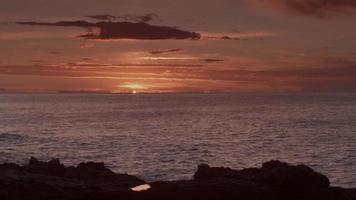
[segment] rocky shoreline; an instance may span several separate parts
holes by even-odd
[[[216,200],[233,199],[264,200],[356,200],[356,189],[350,189],[331,187],[328,178],[305,165],[294,166],[278,161],[270,161],[263,164],[261,168],[250,168],[239,170],[221,167],[211,167],[205,164],[200,165],[192,180],[176,181],[145,182],[137,177],[126,174],[118,174],[105,167],[104,163],[86,162],[75,166],[65,167],[57,158],[47,162],[40,161],[35,158],[31,158],[28,164],[23,166],[11,163],[0,164],[0,200],[105,200],[123,199],[127,200],[166,199],[174,200],[195,199],[212,199]],[[137,192],[140,188],[144,191]]]

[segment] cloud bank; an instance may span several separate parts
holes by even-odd
[[[279,9],[288,12],[303,14],[310,15],[322,16],[326,16],[331,14],[342,13],[350,13],[356,11],[356,0],[251,0],[251,1],[268,5]]]
[[[147,40],[157,40],[174,39],[178,40],[183,39],[191,39],[195,40],[200,39],[201,35],[199,33],[181,30],[173,27],[162,26],[152,25],[146,23],[140,22],[117,22],[103,21],[94,23],[85,21],[60,21],[52,23],[44,22],[17,22],[17,24],[25,25],[38,26],[49,26],[72,27],[77,27],[86,28],[88,31],[88,33],[78,36],[79,37],[87,39],[107,40],[118,39],[124,39]],[[94,29],[98,29],[98,32],[91,31]],[[106,16],[102,16],[103,18],[108,17]]]

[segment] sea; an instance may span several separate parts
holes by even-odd
[[[77,93],[17,94],[2,93],[0,97],[0,163],[9,162],[25,164],[31,156],[44,160],[58,158],[66,165],[74,165],[86,161],[105,162],[106,166],[116,172],[132,174],[149,181],[191,179],[199,164],[204,163],[214,166],[223,166],[238,169],[249,167],[260,167],[263,162],[276,159],[294,164],[306,164],[329,177],[333,186],[356,187],[356,94],[346,93],[219,93],[196,94],[192,93],[180,94],[92,94]]]

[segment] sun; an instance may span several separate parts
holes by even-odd
[[[125,89],[125,92],[130,92],[128,93],[136,94],[140,92],[145,92],[151,88],[151,85],[148,85],[144,83],[128,82],[126,82],[118,86],[121,88]]]

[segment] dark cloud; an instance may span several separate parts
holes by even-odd
[[[45,63],[46,61],[45,60],[37,59],[32,59],[28,61],[30,62],[40,64],[41,63]]]
[[[98,20],[111,21],[122,21],[137,22],[141,22],[146,23],[158,18],[158,15],[154,14],[136,15],[126,15],[116,16],[108,14],[103,14],[101,15],[92,15],[86,16],[89,18]]]
[[[151,21],[159,17],[157,16],[159,15],[153,14],[147,14],[145,15],[129,15],[117,16],[117,19],[122,20],[136,22],[141,22],[146,23]]]
[[[263,40],[263,39],[271,37],[275,35],[274,33],[262,31],[258,31],[260,32],[239,32],[222,34],[216,33],[212,33],[204,35],[203,36],[204,39],[213,40],[257,40]]]
[[[95,23],[93,23],[81,20],[76,20],[78,21],[61,21],[52,23],[46,22],[17,22],[17,24],[25,25],[38,26],[54,26],[71,27],[78,27],[87,28],[91,28],[100,27]]]
[[[213,59],[209,58],[207,59],[203,59],[203,61],[209,63],[222,62],[225,60],[221,59]]]
[[[62,52],[54,51],[50,51],[49,54],[56,55],[60,55],[61,53]]]
[[[242,39],[238,37],[226,36],[207,36],[206,39],[219,40],[242,40]]]
[[[65,64],[69,67],[84,67],[82,68],[87,67],[99,67],[97,68],[110,67],[114,65],[110,64],[102,64],[90,62],[69,62]]]
[[[98,20],[104,20],[111,21],[116,19],[116,17],[112,15],[104,14],[106,15],[91,15],[86,17]]]
[[[223,36],[219,39],[226,40],[240,40],[240,38],[227,36]]]
[[[141,21],[139,22],[147,22],[151,21],[158,16],[154,14],[148,14],[146,15],[140,16],[137,18]]]
[[[84,89],[80,89],[78,90],[59,90],[55,92],[60,93],[70,93],[77,94],[75,93],[84,94],[110,94],[114,92],[107,90],[102,90],[96,89],[92,90]]]
[[[112,39],[125,39],[148,40],[181,39],[200,39],[201,35],[199,33],[181,30],[173,27],[162,26],[152,25],[146,23],[122,22],[115,22],[103,21],[94,23],[85,21],[60,21],[52,23],[44,22],[17,22],[17,24],[25,25],[38,26],[50,26],[73,27],[79,27],[88,29],[88,33],[79,36],[79,37],[87,39],[109,40]],[[100,31],[97,32],[92,32],[91,30],[96,28]]]
[[[91,58],[85,57],[80,59],[82,60],[80,61],[93,61],[95,59]]]
[[[176,49],[172,49],[160,50],[151,51],[148,53],[155,55],[159,54],[163,54],[174,53],[183,51],[183,49],[175,48]]]
[[[290,12],[305,14],[310,15],[325,16],[334,13],[348,13],[352,10],[356,10],[356,0],[251,0],[259,3],[263,3],[271,5],[284,10]]]
[[[334,66],[344,66],[355,67],[356,69],[356,60],[344,58],[336,57],[328,57],[324,58],[320,61],[326,64],[328,64]]]

